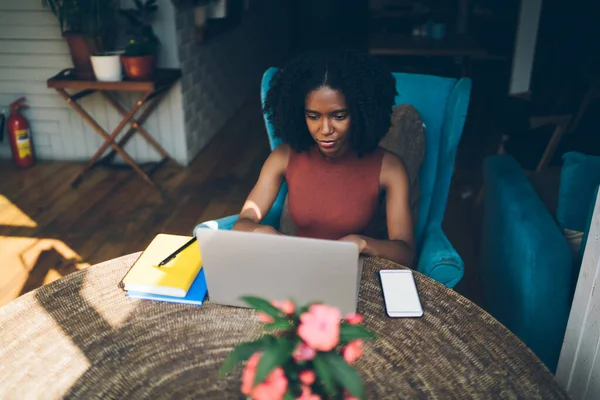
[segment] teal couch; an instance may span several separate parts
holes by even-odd
[[[560,353],[575,287],[600,178],[600,158],[573,152],[565,154],[562,168],[557,176],[556,211],[547,209],[551,201],[543,201],[532,184],[536,176],[527,177],[521,165],[510,155],[498,155],[487,158],[484,162],[484,194],[483,239],[480,263],[485,307],[488,312],[506,326],[530,347],[551,371],[555,371]],[[565,229],[583,236],[581,248],[577,252],[570,247],[565,235]],[[539,189],[545,189],[550,182],[546,182]]]
[[[395,104],[411,104],[417,109],[425,125],[425,138],[426,150],[424,160],[419,173],[420,197],[418,208],[419,217],[415,230],[418,260],[417,265],[418,271],[450,287],[454,287],[464,275],[464,263],[442,230],[442,226],[458,143],[461,137],[467,113],[471,89],[471,80],[467,78],[457,79],[426,75],[403,73],[394,73],[398,94]],[[262,223],[278,228],[288,187],[284,184],[276,201]],[[199,225],[216,229],[231,229],[237,218],[237,214],[212,221],[206,221]],[[261,88],[261,95],[263,102],[276,69],[270,67],[263,76]],[[272,127],[265,114],[264,118],[271,151],[281,143],[274,135]]]

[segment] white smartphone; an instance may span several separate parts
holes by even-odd
[[[388,316],[393,317],[422,317],[423,311],[413,274],[411,270],[379,270],[380,278],[385,305]]]

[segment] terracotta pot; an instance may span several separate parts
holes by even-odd
[[[152,80],[153,78],[156,67],[156,55],[136,56],[127,56],[123,55],[121,58],[123,63],[126,75],[129,79],[138,81],[142,80]]]
[[[94,80],[95,77],[91,61],[91,55],[95,53],[98,49],[93,48],[91,43],[83,35],[66,33],[63,35],[67,42],[69,47],[71,56],[75,70],[74,74],[78,79],[89,80]]]

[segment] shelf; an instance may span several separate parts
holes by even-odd
[[[370,39],[369,52],[375,55],[392,55],[447,56],[485,56],[487,52],[476,40],[470,37],[450,37],[439,40],[429,38],[413,37],[405,35],[380,34],[376,35],[372,35]]]

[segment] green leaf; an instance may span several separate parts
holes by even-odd
[[[349,392],[353,396],[364,400],[366,396],[361,378],[354,368],[347,363],[338,353],[324,353],[322,357],[328,368],[332,373],[335,380]]]
[[[335,395],[335,386],[333,377],[328,365],[324,358],[326,354],[318,354],[313,360],[313,364],[316,374],[321,381],[326,391],[330,395]]]
[[[278,320],[272,323],[266,324],[265,323],[264,328],[267,330],[280,330],[287,331],[293,328],[292,324],[289,321],[285,320]]]
[[[219,372],[219,378],[221,378],[227,374],[234,366],[248,359],[255,353],[261,350],[261,348],[269,343],[271,337],[264,337],[255,341],[241,344],[237,346],[230,352],[225,360],[221,366]]]
[[[282,337],[277,339],[274,343],[264,348],[256,371],[255,384],[256,385],[264,381],[269,374],[277,367],[282,365],[286,360],[290,358],[293,350],[292,344],[289,339]]]
[[[286,393],[284,397],[284,400],[294,400],[296,399],[289,391],[287,392]]]
[[[283,312],[265,300],[257,297],[249,296],[245,296],[240,298],[253,308],[260,312],[262,312],[276,319],[280,319],[284,316]]]
[[[376,338],[375,334],[363,327],[358,325],[353,325],[342,323],[340,330],[340,341],[343,343],[347,343],[351,341],[359,339],[363,339],[370,340]]]

